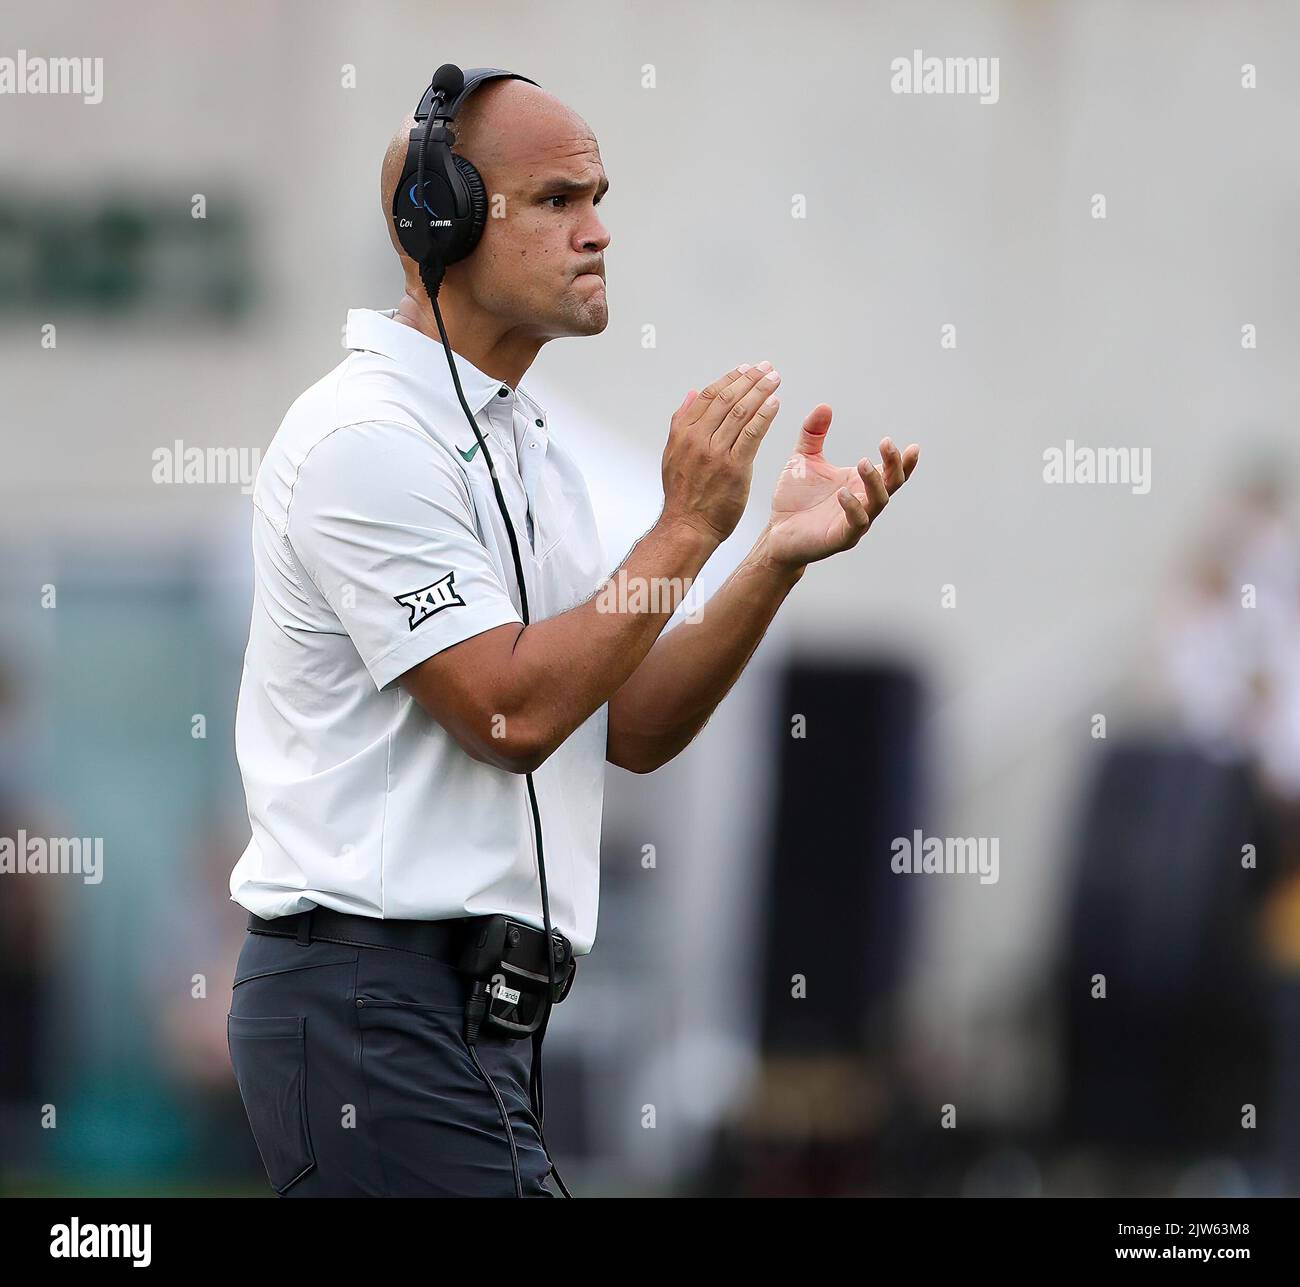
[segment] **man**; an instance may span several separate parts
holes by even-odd
[[[636,587],[687,585],[742,517],[756,453],[778,409],[779,374],[766,362],[739,366],[683,400],[672,418],[662,466],[664,510],[611,577],[632,591],[626,603],[600,591],[609,583],[582,474],[521,382],[542,344],[557,336],[598,334],[608,324],[604,254],[610,240],[597,208],[609,184],[589,126],[551,95],[521,78],[486,81],[456,115],[456,153],[473,161],[496,208],[471,255],[446,267],[434,310],[419,267],[404,251],[392,211],[409,183],[413,119],[397,133],[382,166],[382,203],[404,272],[406,289],[396,311],[350,313],[344,362],[294,403],[264,458],[254,492],[255,599],[235,734],[254,835],[231,878],[232,897],[253,914],[236,979],[228,1034],[240,1088],[273,1188],[290,1195],[547,1195],[548,1161],[532,1079],[541,1043],[518,1038],[531,985],[551,1003],[554,962],[590,952],[595,933],[603,763],[650,773],[684,749],[740,674],[780,604],[811,562],[854,546],[915,466],[919,450],[881,442],[882,464],[837,469],[821,455],[831,408],[813,409],[777,487],[766,531],[701,615],[660,637],[676,601]],[[487,968],[465,966],[466,952],[505,925]],[[465,402],[462,408],[436,323],[444,321]],[[510,950],[541,952],[507,979]]]

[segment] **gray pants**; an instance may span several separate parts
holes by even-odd
[[[515,1196],[510,1148],[495,1099],[472,1062],[462,1032],[467,983],[451,966],[410,952],[285,939],[249,933],[238,962],[228,1025],[230,1053],[245,1108],[272,1187],[283,1196]],[[550,1168],[529,1101],[530,1043],[482,1035],[476,1047],[481,1064],[504,1100],[513,1131],[525,1196],[554,1197],[544,1183]]]

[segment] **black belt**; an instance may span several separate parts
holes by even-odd
[[[555,988],[551,995],[554,1005],[566,998],[577,970],[570,941],[557,930],[549,952],[544,932],[503,915],[454,918],[434,921],[384,920],[317,907],[305,912],[268,920],[249,913],[248,932],[291,940],[305,946],[317,941],[408,952],[446,963],[477,981],[493,980],[494,1006],[486,1013],[488,1022],[517,1037],[529,1035],[545,1022],[550,1005],[534,1003],[523,1020],[519,1006],[525,993],[545,995],[550,989],[548,976],[554,974]]]
[[[252,933],[295,940],[305,946],[315,941],[410,952],[456,966],[460,959],[470,927],[481,918],[470,917],[433,921],[389,920],[338,912],[324,907],[318,907],[306,912],[272,919],[264,919],[250,913],[247,930]]]

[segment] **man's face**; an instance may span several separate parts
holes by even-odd
[[[483,176],[488,195],[488,217],[479,245],[468,259],[451,267],[460,277],[459,287],[480,307],[518,331],[541,339],[601,333],[608,323],[604,257],[610,238],[600,219],[598,207],[608,185],[597,143],[586,124],[564,108],[529,116],[479,156],[470,155]]]

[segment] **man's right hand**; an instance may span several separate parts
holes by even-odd
[[[681,522],[720,543],[733,532],[743,513],[750,489],[754,457],[780,406],[775,394],[781,378],[768,361],[736,368],[697,394],[692,389],[673,417],[662,463],[664,494],[663,521]]]

